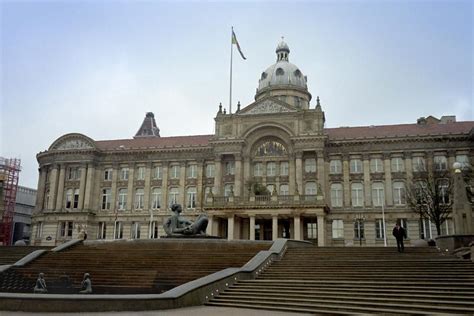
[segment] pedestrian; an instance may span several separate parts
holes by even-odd
[[[393,235],[396,239],[397,243],[398,252],[404,252],[404,245],[403,241],[406,236],[407,238],[405,229],[402,227],[401,226],[399,221],[398,220],[393,230]]]

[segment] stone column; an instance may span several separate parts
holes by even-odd
[[[112,174],[111,193],[111,211],[115,211],[115,210],[117,207],[117,201],[118,203],[117,196],[117,182],[119,174],[119,166],[116,164],[115,163],[112,167]]]
[[[278,237],[278,215],[272,215],[272,240],[276,240]]]
[[[326,192],[325,170],[325,163],[323,151],[318,151],[317,154],[317,170],[318,184],[319,184],[322,191],[317,194],[322,193],[326,199],[325,191]]]
[[[390,155],[391,154],[388,153],[384,154],[384,163],[385,183],[385,199],[384,204],[390,206],[394,205],[393,204],[393,194],[392,185],[391,164],[391,160]]]
[[[130,163],[129,166],[129,174],[127,192],[127,205],[126,209],[127,211],[131,211],[133,209],[134,193],[134,169],[135,165],[134,163]],[[125,235],[125,229],[124,231],[124,237]]]
[[[234,155],[235,159],[235,172],[234,191],[234,195],[237,196],[241,196],[242,194],[242,158],[240,154],[236,154],[238,155]]]
[[[208,216],[208,223],[206,231],[207,234],[212,236],[213,234],[213,229],[214,221],[213,221],[214,219],[212,215]]]
[[[229,215],[228,220],[227,231],[228,229],[228,240],[233,240],[234,238],[234,215]]]
[[[407,177],[407,182],[408,184],[411,183],[413,178],[413,171],[412,160],[412,156],[410,152],[405,152],[404,155],[405,169]],[[407,188],[408,190],[408,185],[407,186],[406,190]]]
[[[466,192],[466,187],[461,170],[459,169],[455,171],[453,178],[453,201],[452,214],[454,225],[454,233],[458,235],[468,235],[473,233],[472,222],[472,207],[468,199]]]
[[[217,196],[222,195],[221,189],[222,177],[222,166],[221,155],[216,155],[215,160],[215,176],[214,181],[215,193]]]
[[[248,189],[249,188],[245,186],[245,183],[250,180],[250,160],[248,157],[244,157],[243,160],[244,161],[243,164],[243,189],[244,191],[242,195],[245,196],[249,193]]]
[[[50,176],[50,194],[49,201],[47,209],[50,210],[54,210],[55,208],[57,195],[58,175],[58,165],[54,165],[52,168]]]
[[[61,210],[63,207],[64,192],[65,176],[65,166],[63,163],[60,168],[59,178],[58,183],[58,187],[56,201],[56,205],[55,209],[57,210]]]
[[[299,215],[295,215],[294,218],[294,239],[297,240],[301,240],[301,222],[300,217]]]
[[[297,189],[296,182],[296,173],[295,160],[295,156],[294,154],[289,156],[289,168],[288,172],[289,176],[289,194],[291,195],[295,195],[296,187]]]
[[[364,206],[368,207],[372,205],[371,196],[371,190],[370,169],[370,160],[368,155],[364,155],[363,160],[363,173],[364,193],[364,201],[365,199]]]
[[[168,188],[169,168],[169,162],[163,162],[162,165],[162,188],[161,186],[162,194],[162,201],[161,210],[165,210],[166,211],[168,207]]]
[[[85,190],[86,186],[86,177],[88,173],[87,165],[82,165],[80,168],[80,177],[79,194],[78,209],[83,211],[84,207]]]
[[[321,247],[326,245],[325,239],[326,233],[325,234],[326,229],[325,224],[325,217],[323,216],[317,216],[317,222],[318,240],[318,246]]]
[[[249,217],[250,221],[250,226],[249,239],[251,240],[255,240],[255,217],[254,215]]]
[[[145,173],[144,192],[144,209],[147,210],[151,208],[150,201],[151,181],[152,164],[151,162],[147,162],[145,168],[146,168]]]
[[[204,203],[205,195],[204,197],[203,177],[203,176],[205,172],[205,167],[204,160],[203,162],[202,160],[198,162],[197,167],[197,175],[196,202],[196,208],[201,209]]]
[[[94,164],[90,163],[87,167],[87,173],[85,189],[84,200],[84,205],[83,209],[90,210],[92,205],[92,200],[95,184],[94,178],[96,174],[95,172],[95,168]],[[111,205],[115,204],[114,203],[112,199],[111,201]],[[99,191],[99,195],[100,197],[100,193]]]
[[[350,179],[350,175],[349,156],[344,154],[342,162],[343,180],[343,192],[344,206],[346,207],[350,207],[351,205],[351,196]]]
[[[186,208],[186,163],[181,161],[180,165],[180,169],[179,188],[179,196],[178,203],[182,205],[183,210],[187,209]]]
[[[298,190],[301,195],[304,195],[305,193],[303,189],[303,172],[302,159],[303,153],[301,152],[297,152],[299,153],[296,153],[295,167],[296,171],[295,169],[296,174],[295,175],[296,183]]]
[[[35,206],[35,210],[40,210],[44,208],[44,199],[46,180],[46,174],[45,167],[41,167],[38,169],[39,173],[37,191]]]

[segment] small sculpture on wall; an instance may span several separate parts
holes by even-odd
[[[45,293],[49,292],[47,290],[46,282],[44,278],[44,273],[39,273],[34,289],[34,293]]]
[[[89,273],[85,273],[83,279],[81,286],[81,291],[78,293],[84,294],[88,294],[92,293],[92,284]]]

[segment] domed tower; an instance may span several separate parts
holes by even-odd
[[[308,109],[312,95],[308,92],[307,83],[307,78],[300,70],[297,66],[289,62],[289,56],[290,50],[288,45],[282,39],[276,49],[277,60],[276,63],[267,68],[261,75],[255,98],[256,101],[263,98],[271,96],[279,99],[296,108],[303,109]]]

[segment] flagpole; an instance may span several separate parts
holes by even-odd
[[[229,104],[229,114],[232,114],[232,75],[233,51],[233,25],[231,28],[231,45],[230,70],[230,87]]]
[[[385,217],[384,206],[385,202],[383,198],[382,203],[382,218],[383,226],[384,246],[387,247],[387,241],[386,230]]]

